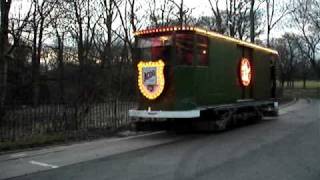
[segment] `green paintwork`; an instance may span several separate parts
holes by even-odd
[[[173,53],[170,60],[166,60],[170,65],[165,69],[166,83],[166,87],[162,95],[155,100],[148,100],[141,95],[139,109],[148,109],[149,106],[153,110],[189,110],[201,107],[224,104],[235,103],[240,99],[244,99],[267,100],[271,98],[271,87],[272,83],[270,79],[270,60],[271,54],[263,51],[240,46],[235,43],[228,41],[212,37],[209,37],[209,66],[187,66],[175,65],[175,61],[176,55]],[[253,79],[249,87],[244,88],[240,85],[238,73],[239,60],[243,57],[243,53],[245,57],[250,58],[254,71]],[[252,55],[250,55],[249,51],[252,51]],[[195,64],[197,64],[197,58]]]

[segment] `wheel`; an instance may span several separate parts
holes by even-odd
[[[228,127],[230,127],[232,123],[233,119],[231,118],[233,117],[232,114],[234,114],[230,111],[227,111],[220,115],[218,120],[214,121],[215,125],[215,129],[218,131],[223,131],[228,129]]]

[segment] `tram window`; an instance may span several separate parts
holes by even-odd
[[[196,50],[199,61],[198,59],[198,65],[201,66],[208,66],[209,61],[208,60],[208,38],[204,36],[198,35],[197,34],[196,43]]]
[[[172,44],[172,40],[171,36],[160,36],[158,37],[143,38],[139,38],[138,41],[138,48],[146,48],[157,47],[170,46]]]
[[[154,59],[161,59],[165,60],[164,59],[168,60],[170,56],[170,47],[168,46],[165,46],[161,47],[152,47],[151,50],[151,58]]]
[[[178,60],[178,64],[183,65],[192,65],[193,63],[193,35],[191,34],[182,34],[178,33],[180,34],[176,34],[176,49]]]
[[[145,59],[163,59],[161,60],[169,59],[170,53],[170,48],[172,44],[172,37],[170,36],[156,36],[158,37],[154,37],[140,38],[138,40],[138,48],[141,49],[140,54],[140,58]]]

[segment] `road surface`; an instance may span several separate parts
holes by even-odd
[[[295,104],[281,108],[279,119],[264,120],[260,123],[234,129],[223,133],[205,134],[174,135],[161,132],[145,136],[141,136],[122,139],[109,139],[66,146],[62,146],[40,150],[10,154],[0,156],[0,179],[10,178],[15,179],[28,179],[32,180],[43,179],[73,179],[77,180],[86,179],[104,179],[119,180],[128,179],[139,180],[150,179],[154,180],[179,179],[199,179],[254,180],[258,179],[267,180],[306,180],[310,179],[320,180],[320,101],[314,100],[299,100]]]

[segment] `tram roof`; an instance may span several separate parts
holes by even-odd
[[[167,27],[151,28],[134,32],[135,37],[136,36],[139,36],[157,33],[167,32],[184,31],[189,31],[198,33],[206,36],[211,37],[222,39],[224,40],[233,42],[241,46],[245,46],[251,48],[264,51],[273,54],[278,55],[278,53],[276,50],[258,45],[256,44],[245,41],[235,38],[228,36],[212,31],[207,30],[202,28],[197,27],[185,26],[170,26],[172,27]]]

